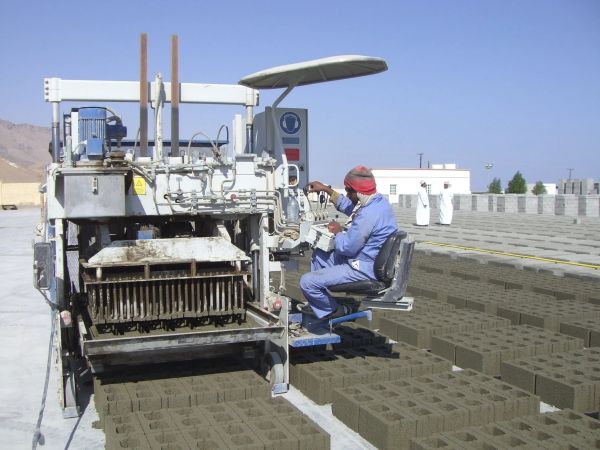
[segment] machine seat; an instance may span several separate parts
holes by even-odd
[[[365,280],[340,284],[327,288],[331,292],[343,292],[355,294],[372,296],[378,294],[383,290],[389,288],[394,278],[396,267],[396,260],[399,255],[402,240],[407,237],[406,231],[400,231],[388,237],[384,243],[375,260],[374,271],[379,280]]]

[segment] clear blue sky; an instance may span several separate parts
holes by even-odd
[[[381,75],[299,88],[281,106],[309,108],[311,177],[338,184],[349,167],[360,163],[373,167],[416,167],[420,151],[426,163],[454,162],[472,170],[472,190],[483,189],[493,176],[500,177],[504,186],[517,169],[530,181],[555,182],[568,175],[567,168],[573,168],[574,177],[600,177],[600,0],[402,1],[273,1],[247,2],[225,1],[22,1],[3,0],[0,21],[0,119],[49,126],[51,110],[42,97],[42,78],[137,80],[139,71],[139,33],[149,33],[149,74],[160,71],[169,79],[169,35],[179,34],[181,82],[236,83],[243,76],[267,67],[338,54],[361,54],[385,57],[390,69]],[[215,110],[192,106],[182,108],[182,139],[198,129],[215,136],[219,123],[227,123],[238,110],[225,107]],[[116,105],[130,131],[137,129],[137,110]],[[261,96],[261,106],[269,105],[280,91],[265,91]],[[488,161],[495,165],[490,172],[483,168]]]

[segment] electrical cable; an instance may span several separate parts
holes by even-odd
[[[51,327],[48,352],[46,372],[43,391],[40,408],[32,442],[32,450],[36,450],[38,443],[44,446],[45,439],[41,431],[41,425],[46,402],[50,373],[53,350],[54,338],[56,323],[56,307],[47,297],[44,293],[40,291],[51,307]]]

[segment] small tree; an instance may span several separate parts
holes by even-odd
[[[527,188],[526,181],[520,172],[521,171],[517,171],[513,178],[508,182],[507,193],[518,194],[523,194],[527,192]]]
[[[502,193],[501,180],[498,178],[494,178],[490,184],[488,186],[488,192],[494,194],[500,194]]]
[[[533,189],[532,188],[532,193],[535,195],[542,195],[547,193],[547,190],[545,186],[542,181],[537,181]]]

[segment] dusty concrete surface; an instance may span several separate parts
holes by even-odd
[[[32,243],[35,225],[39,222],[40,210],[33,208],[14,211],[0,211],[0,271],[2,282],[0,293],[0,340],[2,344],[0,354],[0,402],[2,406],[0,412],[0,449],[30,448],[39,410],[45,375],[50,328],[50,310],[39,293],[32,288]],[[63,449],[69,443],[71,448],[99,449],[104,448],[104,433],[91,427],[92,422],[98,418],[93,406],[86,409],[80,419],[63,419],[57,400],[57,375],[54,356],[42,429],[46,444],[38,448]]]

